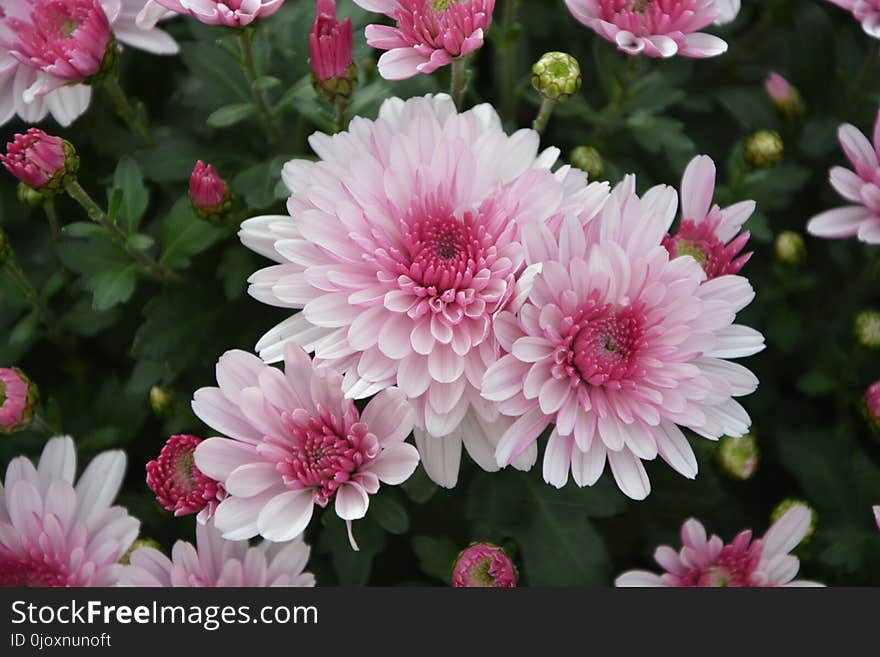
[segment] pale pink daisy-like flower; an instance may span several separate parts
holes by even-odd
[[[365,33],[368,44],[385,52],[378,61],[379,72],[385,79],[392,80],[406,79],[421,73],[429,74],[458,58],[466,56],[482,47],[492,18],[496,0],[355,0],[356,4],[367,10],[384,14],[398,22],[396,27],[375,24],[367,26]]]
[[[149,0],[144,8],[140,18],[140,24],[149,25],[152,18],[160,8],[174,13],[192,17],[207,25],[217,25],[229,27],[243,27],[249,25],[258,19],[272,16],[281,8],[285,0]]]
[[[54,437],[46,443],[37,467],[26,457],[13,458],[7,469],[5,480],[0,488],[0,586],[63,587],[112,586],[117,583],[121,566],[117,563],[136,539],[140,522],[129,515],[126,509],[111,505],[122,483],[126,462],[124,453],[117,450],[102,453],[92,460],[74,486],[77,455],[71,437]]]
[[[810,219],[807,225],[808,232],[822,238],[846,238],[856,236],[860,241],[872,244],[880,244],[880,163],[877,158],[880,151],[880,112],[873,131],[873,145],[861,131],[848,123],[839,127],[838,136],[843,150],[855,171],[839,166],[830,169],[830,181],[837,193],[853,204],[824,212]]]
[[[380,484],[400,485],[414,472],[419,459],[417,450],[404,442],[413,426],[413,413],[402,392],[390,387],[374,397],[361,413],[342,393],[342,375],[327,367],[315,367],[302,348],[290,344],[284,350],[285,372],[265,364],[259,358],[242,351],[229,351],[217,363],[218,388],[203,388],[195,393],[192,407],[198,417],[229,438],[212,437],[197,445],[194,462],[201,472],[223,483],[227,496],[215,510],[214,522],[228,540],[244,540],[259,534],[270,541],[285,542],[303,533],[312,516],[314,504],[324,508],[333,500],[337,515],[347,522],[351,537],[351,521],[365,517],[370,496],[378,491]]]
[[[196,525],[196,545],[180,540],[172,547],[171,559],[152,547],[139,547],[130,554],[129,565],[123,568],[118,585],[124,587],[172,587],[177,588],[208,587],[315,587],[315,578],[311,572],[303,572],[311,550],[300,538],[282,543],[262,542],[253,548],[245,541],[231,541],[223,538],[222,533],[210,523]]]
[[[861,25],[865,33],[876,39],[880,39],[880,0],[827,0],[838,6],[851,12],[856,19]]]
[[[99,71],[101,62],[109,47],[115,47],[109,37],[111,32],[119,43],[158,54],[175,54],[178,48],[174,39],[152,25],[141,29],[134,21],[147,0],[0,0],[0,126],[17,115],[23,120],[31,123],[42,121],[49,113],[61,125],[68,126],[87,109],[91,98],[91,88],[86,84],[78,84]]]
[[[288,203],[289,216],[256,217],[245,222],[240,233],[243,244],[281,264],[259,271],[250,278],[252,296],[271,305],[303,310],[272,329],[256,346],[265,361],[277,361],[288,341],[315,352],[316,360],[345,373],[344,390],[349,397],[364,398],[395,384],[409,397],[416,411],[416,439],[426,471],[435,482],[450,488],[457,482],[462,444],[483,469],[497,470],[493,449],[510,420],[500,417],[496,407],[479,396],[483,374],[499,353],[491,328],[491,316],[512,299],[524,256],[519,240],[521,223],[549,221],[557,213],[599,206],[607,195],[606,185],[586,185],[585,174],[564,166],[554,175],[547,170],[559,155],[555,148],[538,155],[539,135],[524,129],[508,137],[495,111],[485,104],[459,114],[448,95],[385,101],[375,122],[355,117],[348,132],[312,135],[310,142],[321,161],[295,160],[285,166],[282,175],[292,195]],[[538,453],[533,447],[514,463],[515,467],[530,468]]]
[[[220,483],[202,473],[194,463],[194,451],[202,441],[197,436],[181,434],[171,436],[162,448],[158,457],[146,464],[146,483],[156,496],[157,500],[166,510],[174,512],[176,517],[197,513],[199,522],[204,523],[212,516],[218,504],[225,496],[225,491]]]
[[[644,499],[651,489],[642,461],[660,456],[677,471],[690,479],[697,475],[697,460],[679,425],[712,440],[724,435],[743,436],[751,423],[745,409],[733,398],[753,393],[758,381],[748,369],[725,360],[750,355],[764,349],[763,337],[751,328],[732,324],[737,314],[755,295],[746,278],[728,275],[709,280],[693,257],[671,258],[661,242],[675,215],[677,202],[674,190],[663,186],[650,189],[641,199],[635,193],[635,179],[631,175],[616,187],[600,216],[585,224],[568,215],[556,236],[542,224],[526,232],[524,242],[529,264],[541,263],[519,312],[502,311],[494,317],[495,336],[507,354],[489,368],[483,382],[482,396],[499,404],[499,411],[517,418],[498,443],[495,458],[503,466],[533,444],[550,424],[555,424],[545,451],[543,469],[545,480],[558,488],[566,484],[570,471],[579,487],[595,484],[608,461],[619,488],[632,499]]]
[[[799,569],[799,560],[789,553],[803,540],[810,528],[811,512],[804,505],[795,505],[774,523],[762,538],[752,540],[752,530],[741,531],[730,544],[726,544],[716,535],[708,536],[702,524],[697,519],[689,519],[682,525],[681,536],[683,546],[679,552],[668,546],[659,546],[654,555],[655,560],[665,571],[661,576],[647,571],[629,571],[619,576],[614,584],[619,587],[797,587],[824,586],[814,582],[794,579]]]
[[[716,0],[566,0],[566,4],[575,18],[607,40],[617,45],[618,49],[631,55],[643,54],[652,57],[668,58],[676,55],[698,58],[712,57],[725,53],[728,47],[725,41],[715,36],[698,31],[719,20],[732,19],[733,7],[726,4],[719,10]]]
[[[748,231],[738,233],[743,225],[753,213],[756,205],[754,201],[744,201],[723,209],[712,203],[715,188],[716,170],[714,163],[710,157],[702,155],[694,158],[686,169],[681,182],[681,221],[675,233],[664,237],[663,244],[673,258],[684,255],[690,255],[701,265],[708,279],[730,274],[737,274],[752,256],[751,252],[739,255],[751,236]]]
[[[513,588],[517,586],[517,571],[511,559],[500,547],[487,543],[474,543],[460,553],[453,567],[452,586],[457,588],[461,587],[466,588],[482,587],[489,588]]]

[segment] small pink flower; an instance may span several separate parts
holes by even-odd
[[[880,39],[880,0],[827,0],[838,6],[851,12],[857,21],[859,21],[865,33],[876,39]]]
[[[33,405],[35,394],[32,384],[22,372],[16,368],[0,368],[0,434],[15,432],[26,426],[33,411]]]
[[[226,496],[221,484],[202,473],[194,464],[194,453],[197,446],[202,442],[200,438],[190,435],[172,435],[161,450],[157,459],[149,461],[146,465],[146,483],[156,496],[157,500],[166,510],[173,511],[176,517],[199,512],[199,521],[204,522],[211,517],[218,504]]]
[[[511,560],[502,549],[494,545],[486,543],[476,543],[463,550],[454,565],[452,583],[452,587],[482,587],[511,588],[516,587],[516,568]]]
[[[38,128],[31,128],[24,134],[16,134],[13,141],[7,144],[7,151],[5,155],[0,155],[0,159],[8,171],[20,181],[34,189],[39,189],[57,186],[67,174],[75,172],[77,164],[72,146],[59,137],[51,136]]]
[[[482,46],[492,18],[495,0],[355,0],[356,4],[367,10],[382,13],[397,21],[397,27],[374,24],[366,27],[365,34],[368,44],[378,49],[388,51],[381,56],[378,63],[379,72],[385,79],[392,80],[406,79],[421,73],[429,74],[450,63],[453,59],[465,56],[477,50]]]
[[[192,406],[198,417],[229,438],[209,438],[195,449],[195,464],[204,474],[222,482],[228,495],[219,505],[213,518],[226,539],[241,540],[260,535],[271,541],[282,542],[295,538],[307,528],[315,505],[325,507],[334,500],[337,515],[348,522],[351,537],[351,522],[366,515],[370,495],[377,492],[381,482],[391,485],[401,484],[414,472],[419,459],[417,450],[404,442],[413,427],[413,412],[401,391],[390,387],[374,397],[362,412],[342,393],[342,375],[327,367],[315,367],[302,348],[291,344],[284,349],[285,372],[267,365],[258,358],[241,350],[224,353],[217,365],[218,388],[204,388],[196,392]]]
[[[764,83],[765,89],[768,95],[775,104],[779,105],[787,103],[791,101],[795,92],[794,88],[791,85],[786,79],[775,71],[771,71]]]
[[[229,541],[210,523],[196,526],[196,545],[180,540],[175,543],[170,560],[160,551],[150,547],[137,548],[131,553],[129,565],[123,568],[118,585],[124,587],[164,587],[168,588],[213,587],[314,587],[315,579],[311,572],[302,572],[310,555],[309,546],[299,539],[283,543],[264,542],[252,547],[245,541]]]
[[[189,193],[191,202],[196,209],[208,212],[219,211],[230,199],[228,187],[212,165],[205,165],[204,161],[198,160],[191,175],[189,183]]]
[[[259,18],[266,18],[276,13],[281,7],[285,0],[149,0],[139,18],[139,25],[150,24],[150,17],[156,13],[158,7],[164,8],[175,13],[193,17],[206,25],[220,25],[230,27],[242,27],[250,24]]]
[[[852,204],[824,212],[810,219],[807,225],[808,232],[822,238],[846,238],[856,236],[860,241],[872,244],[880,244],[880,163],[877,158],[880,153],[880,113],[878,113],[873,135],[873,145],[861,131],[849,124],[840,125],[838,136],[845,155],[852,164],[855,171],[838,166],[830,169],[830,181],[835,191]]]
[[[743,530],[727,545],[716,535],[708,537],[703,525],[695,519],[690,519],[682,525],[681,534],[683,546],[679,552],[668,546],[658,547],[654,555],[655,560],[665,571],[661,576],[645,571],[628,571],[617,578],[615,585],[619,587],[764,587],[823,586],[817,583],[803,580],[794,580],[799,568],[799,560],[789,554],[803,539],[811,527],[811,511],[803,505],[795,505],[773,524],[763,538],[752,540],[752,530]]]
[[[756,205],[754,201],[744,201],[724,209],[711,202],[714,194],[716,171],[715,164],[709,156],[702,155],[694,158],[687,167],[683,176],[680,193],[682,214],[679,226],[675,234],[666,236],[662,242],[672,257],[687,255],[694,257],[706,273],[707,279],[730,274],[737,274],[751,257],[751,252],[739,255],[749,240],[750,232],[738,233],[744,223],[753,213]]]
[[[699,58],[716,56],[725,53],[728,46],[721,38],[698,31],[715,22],[726,22],[734,17],[738,8],[735,3],[725,2],[719,7],[716,0],[566,0],[566,4],[575,18],[607,40],[616,44],[618,49],[631,55],[643,54],[652,57],[668,58],[676,55]]]
[[[347,18],[342,24],[337,20],[335,0],[317,0],[315,18],[309,40],[311,70],[316,79],[322,82],[335,78],[343,78],[348,76],[352,60],[353,39],[351,19]]]

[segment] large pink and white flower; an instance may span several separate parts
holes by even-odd
[[[167,34],[155,28],[155,23],[144,29],[136,25],[136,17],[148,0],[0,0],[0,126],[17,115],[23,120],[30,123],[41,121],[49,114],[61,125],[67,126],[84,113],[90,103],[91,87],[81,83],[100,70],[101,62],[108,47],[115,47],[109,39],[110,32],[122,44],[159,54],[175,54],[178,48],[176,42]]]
[[[131,553],[128,566],[123,568],[118,585],[125,587],[172,587],[176,588],[207,587],[314,587],[315,579],[311,572],[303,572],[311,550],[300,538],[284,543],[262,542],[253,548],[245,541],[231,541],[223,538],[222,533],[210,523],[196,525],[196,545],[179,539],[173,547],[170,559],[158,550],[150,547],[139,547]]]
[[[114,586],[117,582],[121,567],[118,562],[137,537],[140,523],[123,508],[111,505],[122,483],[126,462],[125,454],[118,450],[102,453],[93,459],[74,486],[76,454],[73,440],[69,437],[54,437],[46,443],[37,467],[26,457],[13,458],[7,469],[5,480],[0,488],[0,586],[63,587]]]
[[[680,189],[681,205],[681,220],[675,233],[665,237],[663,243],[673,258],[684,255],[690,255],[700,264],[709,279],[729,274],[737,274],[752,256],[751,252],[739,255],[751,236],[748,231],[740,233],[742,226],[754,212],[756,204],[750,200],[738,203],[724,209],[712,203],[715,188],[716,168],[711,158],[705,155],[699,155],[690,162],[683,176]]]
[[[852,13],[855,18],[861,25],[865,33],[876,39],[880,39],[880,0],[827,0],[830,2]]]
[[[139,19],[141,25],[150,25],[152,17],[163,10],[192,17],[207,25],[219,25],[229,27],[243,27],[249,25],[259,18],[266,18],[275,14],[282,6],[285,0],[148,0]]]
[[[606,185],[587,185],[585,174],[564,166],[555,175],[547,171],[559,154],[555,148],[538,155],[539,136],[529,129],[507,136],[495,111],[487,104],[459,114],[448,95],[385,101],[375,122],[355,117],[348,131],[331,136],[316,134],[309,140],[320,161],[295,160],[286,164],[282,175],[292,195],[288,203],[289,216],[256,217],[243,223],[242,243],[279,263],[251,276],[251,296],[271,305],[302,310],[267,333],[256,347],[267,362],[279,360],[285,343],[294,342],[315,353],[316,360],[345,373],[344,388],[349,397],[364,398],[395,384],[410,398],[416,413],[416,438],[426,470],[435,482],[451,488],[457,482],[462,444],[483,469],[497,470],[493,449],[510,420],[500,417],[494,405],[479,397],[483,374],[499,353],[491,328],[491,316],[512,299],[525,256],[519,241],[521,223],[549,221],[561,212],[596,212],[607,195]],[[513,464],[519,468],[530,468],[538,454],[533,447]]]
[[[528,263],[540,266],[519,312],[502,311],[494,317],[495,336],[507,354],[489,368],[483,382],[482,396],[498,404],[501,412],[516,418],[495,449],[498,465],[505,465],[534,443],[550,424],[555,424],[543,457],[544,480],[560,488],[568,481],[569,470],[579,487],[595,484],[608,461],[619,488],[633,499],[644,499],[651,489],[642,461],[661,457],[678,472],[691,479],[697,475],[697,461],[680,425],[710,439],[745,435],[751,422],[744,408],[734,398],[754,392],[758,381],[746,368],[725,359],[750,355],[764,349],[763,337],[753,329],[733,324],[737,312],[752,300],[754,293],[746,278],[727,275],[710,280],[692,257],[674,257],[660,244],[676,213],[677,198],[671,187],[654,187],[640,199],[635,192],[635,179],[631,175],[616,187],[598,218],[584,224],[573,216],[566,217],[557,234],[540,224],[526,232],[524,242]]]
[[[385,14],[398,22],[396,27],[376,24],[367,26],[365,33],[368,44],[376,48],[387,51],[380,58],[378,64],[379,72],[385,79],[394,80],[406,79],[421,73],[429,74],[458,58],[466,56],[482,47],[491,21],[496,0],[355,0],[356,4],[367,10]]]
[[[305,530],[312,516],[314,505],[324,507],[334,501],[336,514],[347,522],[351,536],[351,521],[365,517],[370,496],[378,491],[380,484],[400,485],[414,472],[419,459],[417,450],[404,442],[413,427],[413,413],[403,394],[393,387],[380,392],[359,412],[353,401],[344,397],[341,374],[328,367],[315,367],[303,349],[291,343],[284,350],[284,372],[243,351],[229,351],[220,358],[216,370],[219,387],[198,389],[191,404],[197,416],[226,437],[208,438],[195,449],[195,464],[203,474],[223,483],[227,496],[216,509],[213,522],[228,540],[243,540],[258,535],[275,542],[291,541]]]
[[[799,560],[789,553],[803,540],[810,528],[811,512],[804,505],[795,505],[774,523],[762,538],[752,540],[752,530],[741,531],[730,544],[726,544],[716,535],[708,537],[705,529],[699,521],[693,518],[686,521],[681,528],[682,549],[678,552],[668,546],[659,546],[654,555],[655,560],[665,571],[661,576],[647,571],[629,571],[619,576],[614,584],[619,587],[784,587],[824,586],[814,582],[794,579],[799,569]]]
[[[628,54],[667,58],[677,55],[698,58],[714,57],[727,51],[727,43],[718,37],[699,31],[712,24],[727,22],[735,17],[738,7],[733,3],[724,2],[719,8],[718,0],[565,0],[570,11],[577,20]]]
[[[872,244],[880,244],[880,160],[880,112],[873,128],[873,145],[865,135],[854,126],[849,124],[841,125],[837,133],[843,150],[855,171],[837,165],[830,170],[830,181],[835,191],[852,204],[822,213],[810,219],[807,225],[808,232],[822,238],[846,238],[856,236],[860,241]]]

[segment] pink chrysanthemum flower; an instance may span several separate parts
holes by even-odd
[[[406,79],[421,73],[429,74],[458,58],[463,57],[477,50],[482,46],[492,18],[495,0],[354,0],[364,9],[384,14],[397,21],[397,27],[374,24],[366,27],[365,34],[368,44],[378,49],[389,51],[380,56],[378,64],[379,72],[385,79],[394,80]]]
[[[486,543],[474,543],[460,553],[453,568],[452,587],[471,587],[512,588],[517,586],[517,576],[516,569],[511,559],[500,547]]]
[[[245,222],[240,234],[243,244],[281,264],[252,275],[250,294],[264,303],[301,310],[262,337],[256,348],[265,361],[277,361],[287,341],[315,352],[316,360],[345,373],[344,388],[349,397],[364,398],[395,384],[411,399],[416,412],[416,438],[427,473],[438,483],[451,488],[457,482],[462,442],[483,469],[498,469],[491,452],[509,421],[479,395],[483,372],[498,357],[490,318],[512,298],[524,257],[519,241],[520,223],[545,221],[555,213],[595,206],[608,195],[605,185],[586,185],[586,175],[563,166],[555,176],[547,171],[559,153],[554,149],[538,155],[539,135],[528,129],[506,136],[495,111],[486,104],[459,114],[447,95],[384,102],[377,121],[354,118],[349,131],[330,136],[315,134],[310,142],[321,161],[289,161],[282,174],[292,194],[287,206],[291,216],[256,217]],[[513,464],[526,469],[534,463],[537,452],[532,448]]]
[[[824,586],[814,582],[794,579],[799,569],[799,559],[789,554],[803,539],[810,527],[811,513],[804,505],[795,505],[774,523],[762,538],[753,540],[751,530],[743,530],[727,546],[716,534],[708,538],[704,526],[695,519],[690,519],[683,524],[681,531],[682,547],[679,552],[668,546],[659,546],[654,555],[655,560],[665,571],[661,576],[647,571],[629,571],[619,576],[614,584],[619,587],[769,587]]]
[[[196,545],[180,540],[173,546],[171,560],[158,550],[148,547],[137,548],[130,555],[129,565],[123,568],[118,586],[129,587],[312,587],[316,584],[312,573],[303,571],[310,554],[310,547],[300,539],[282,543],[261,542],[258,546],[250,547],[247,541],[232,541],[224,539],[221,532],[210,523],[196,525]]]
[[[720,23],[734,17],[733,7],[724,6],[720,12],[716,0],[566,0],[566,4],[575,18],[607,40],[616,44],[618,49],[631,55],[643,54],[652,57],[668,58],[676,55],[699,58],[713,57],[724,53],[727,49],[727,43],[720,38],[698,31],[721,19]]]
[[[26,376],[18,368],[0,368],[0,434],[15,432],[27,426],[33,414],[36,394],[36,389]]]
[[[880,244],[880,163],[877,158],[880,153],[880,113],[878,113],[873,135],[873,146],[861,131],[851,124],[840,125],[838,136],[845,155],[852,164],[855,171],[838,166],[830,169],[830,183],[844,199],[854,204],[824,212],[810,219],[807,225],[808,232],[821,238],[845,238],[857,236],[858,240],[871,244]]]
[[[751,236],[748,231],[738,234],[743,225],[753,213],[756,205],[754,201],[743,201],[722,210],[718,205],[712,203],[715,188],[716,170],[714,162],[706,155],[694,157],[686,169],[681,182],[681,220],[675,234],[664,237],[663,244],[673,258],[684,255],[690,255],[701,265],[708,279],[730,274],[737,274],[752,256],[751,252],[739,256]]]
[[[851,12],[855,18],[861,25],[865,33],[876,39],[880,39],[880,0],[827,0],[838,6]]]
[[[93,459],[75,485],[76,455],[73,440],[69,437],[54,437],[46,443],[36,468],[28,458],[18,457],[9,463],[4,484],[0,488],[0,586],[64,587],[113,586],[117,582],[121,566],[117,563],[137,537],[140,523],[123,508],[111,505],[122,483],[126,460],[122,451],[104,452]]]
[[[524,241],[529,263],[541,263],[520,312],[501,311],[494,318],[495,335],[507,354],[489,368],[483,382],[482,396],[499,404],[501,412],[518,418],[499,441],[495,457],[502,466],[533,444],[551,423],[555,424],[544,454],[544,480],[560,488],[567,482],[570,470],[578,486],[594,485],[608,461],[619,488],[633,499],[644,499],[651,487],[642,462],[660,455],[671,467],[690,479],[697,475],[697,461],[679,425],[710,439],[745,435],[751,422],[747,413],[734,398],[754,392],[758,380],[744,367],[724,360],[750,355],[764,349],[763,337],[753,329],[733,324],[736,315],[755,295],[746,278],[725,275],[709,281],[693,257],[671,258],[661,242],[676,212],[676,193],[669,187],[652,188],[640,199],[635,192],[635,179],[630,176],[614,189],[600,216],[585,225],[570,215],[563,222],[557,238],[546,227],[526,234]]]
[[[200,524],[206,522],[213,514],[218,504],[225,496],[225,491],[220,483],[202,473],[194,462],[194,452],[202,440],[194,435],[172,435],[163,447],[157,458],[146,463],[146,483],[156,496],[158,502],[168,511],[173,511],[175,516],[180,516],[197,513]]]
[[[122,44],[160,54],[177,53],[177,45],[172,38],[152,25],[147,28],[137,27],[135,19],[147,0],[0,0],[0,126],[17,114],[23,120],[30,123],[41,121],[50,113],[59,124],[67,126],[84,113],[90,103],[91,89],[87,84],[75,84],[97,73],[109,43],[108,25],[116,40]]]
[[[362,413],[342,393],[342,375],[327,367],[315,367],[302,348],[290,344],[284,350],[285,372],[264,364],[259,358],[242,351],[229,351],[217,363],[218,388],[204,388],[196,392],[192,407],[198,417],[229,438],[208,438],[195,449],[195,464],[203,473],[223,483],[227,495],[214,512],[215,523],[227,539],[240,540],[260,535],[271,541],[281,542],[293,539],[304,531],[312,516],[314,504],[324,508],[333,500],[337,515],[347,521],[351,533],[351,521],[365,517],[371,494],[377,493],[380,483],[399,485],[413,473],[419,461],[417,450],[404,442],[413,427],[413,413],[402,392],[389,387],[371,400]]]
[[[229,27],[241,27],[249,25],[257,19],[270,17],[280,9],[285,0],[149,0],[140,19],[141,24],[149,24],[149,18],[159,7],[175,13],[190,16],[207,25],[219,25]]]

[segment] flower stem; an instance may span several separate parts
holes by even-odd
[[[50,197],[46,199],[43,205],[44,210],[51,229],[53,243],[57,243],[61,235],[61,230],[57,215],[54,198]]]
[[[148,125],[134,108],[128,96],[119,84],[118,79],[113,75],[109,75],[103,79],[103,87],[114,106],[117,113],[134,133],[147,145],[153,145],[153,138],[150,129]]]
[[[467,69],[466,60],[463,56],[452,60],[451,67],[451,83],[450,94],[457,108],[461,111],[466,85],[466,73]]]
[[[48,436],[52,436],[59,433],[56,429],[38,414],[34,414],[31,420],[31,427],[36,430]]]
[[[144,267],[151,277],[160,282],[177,281],[181,280],[179,274],[157,263],[154,259],[144,252],[131,248],[128,243],[128,237],[125,233],[103,210],[82,187],[75,179],[74,180],[66,184],[65,189],[69,196],[84,208],[92,220],[105,228],[113,242],[123,249],[130,257]]]
[[[532,128],[541,135],[543,133],[549,121],[556,103],[556,101],[545,97],[543,100],[538,114],[533,122]]]
[[[254,32],[249,27],[240,31],[238,37],[242,66],[244,72],[249,84],[254,101],[257,113],[270,144],[275,144],[279,142],[281,137],[280,131],[275,121],[274,114],[270,108],[262,89],[258,88],[255,83],[259,76],[257,70],[253,53],[252,42]]]
[[[336,132],[342,132],[346,126],[346,114],[349,101],[347,98],[338,97],[335,102],[336,112],[336,125],[335,123]]]
[[[72,337],[62,328],[54,314],[48,307],[43,298],[30,281],[20,265],[13,251],[9,248],[3,267],[19,289],[22,296],[48,331],[51,339],[58,345],[66,348],[72,345]]]

